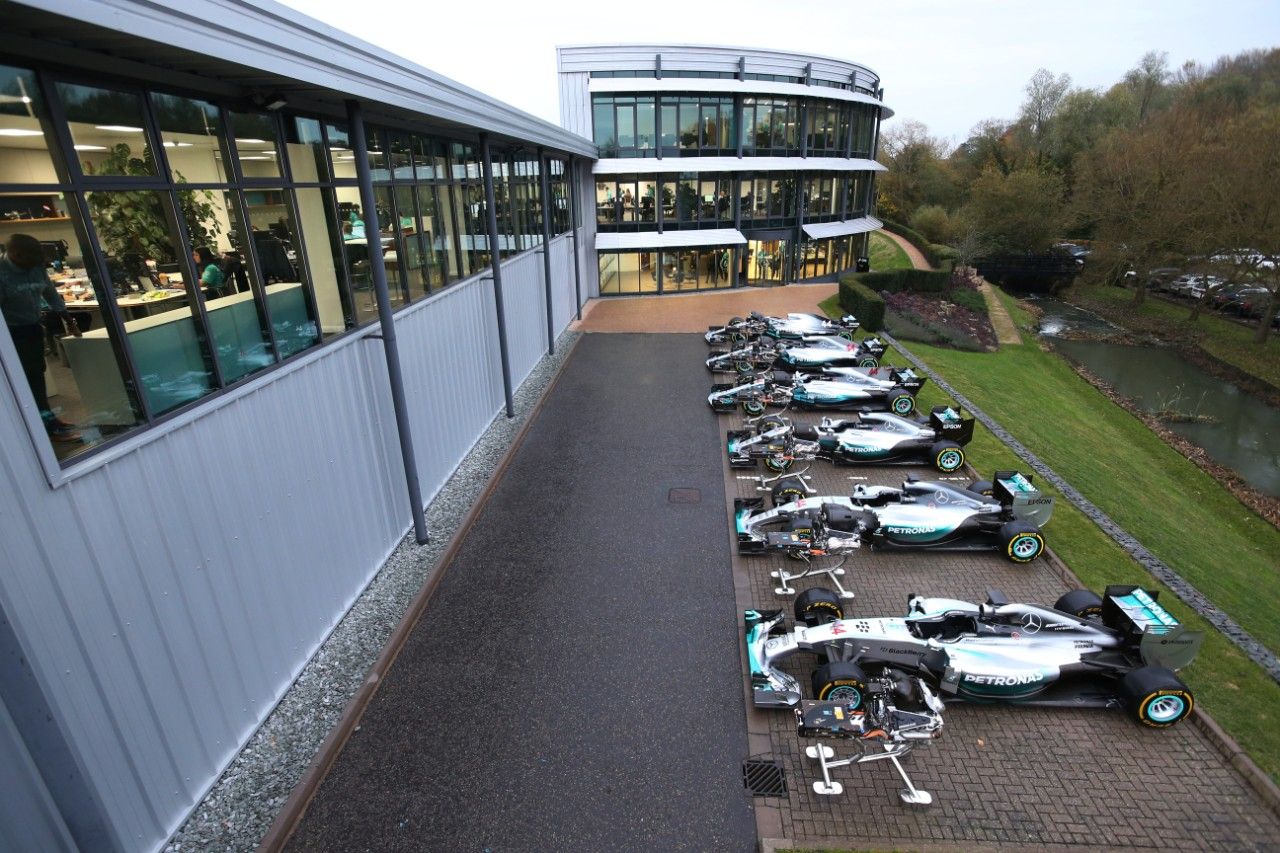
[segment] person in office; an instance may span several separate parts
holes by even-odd
[[[205,290],[207,300],[223,296],[226,279],[224,274],[212,252],[207,247],[199,247],[192,251],[192,257],[198,271],[200,284]]]
[[[30,235],[14,234],[7,241],[4,258],[0,258],[0,308],[50,439],[56,442],[77,442],[81,437],[74,426],[58,419],[51,409],[45,379],[44,329],[41,323],[43,304],[60,317],[68,330],[78,338],[81,334],[79,325],[70,319],[63,299],[47,276],[44,267],[44,254],[39,241]]]

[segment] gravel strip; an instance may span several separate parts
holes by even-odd
[[[426,509],[431,542],[418,547],[411,529],[334,630],[309,661],[293,685],[167,845],[165,851],[253,851],[354,694],[420,588],[434,569],[462,519],[486,486],[499,461],[570,352],[579,333],[566,331],[557,340],[554,355],[541,361],[514,395],[515,418],[498,415]]]
[[[886,332],[880,331],[878,335],[900,351],[916,367],[965,408],[1037,473],[1051,483],[1074,505],[1093,521],[1151,574],[1167,586],[1184,602],[1214,626],[1276,680],[1280,683],[1280,659],[1210,601],[1191,584],[1158,559],[1136,539],[1050,468],[989,416],[975,406],[922,361]]]

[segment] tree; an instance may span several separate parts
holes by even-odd
[[[947,146],[944,141],[930,135],[926,126],[921,122],[909,120],[882,131],[880,160],[888,170],[878,179],[877,186],[886,212],[892,211],[903,219],[923,203],[954,202],[956,195],[953,178],[944,160]]]
[[[1054,240],[1059,237],[1068,219],[1063,199],[1063,184],[1058,174],[1026,168],[1004,174],[993,168],[984,172],[972,185],[969,202],[961,213],[964,225],[975,228],[997,249],[1016,252],[1041,252],[1047,250]]]
[[[1042,166],[1047,156],[1050,136],[1055,116],[1070,88],[1071,78],[1065,73],[1056,77],[1046,69],[1042,68],[1037,70],[1025,88],[1026,98],[1021,106],[1018,126],[1029,138],[1029,146],[1035,153],[1037,167]]]
[[[1167,52],[1148,51],[1139,61],[1138,65],[1125,74],[1123,83],[1133,92],[1137,110],[1137,123],[1145,122],[1154,104],[1170,77]]]

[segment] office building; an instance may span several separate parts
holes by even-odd
[[[853,62],[764,49],[645,44],[572,46],[558,48],[561,119],[566,128],[593,139],[600,155],[593,168],[596,265],[599,295],[666,293],[791,282],[834,280],[866,253],[867,234],[881,225],[873,215],[875,159],[880,121],[893,114],[884,104],[880,79],[872,70]]]

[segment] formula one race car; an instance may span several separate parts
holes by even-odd
[[[725,326],[711,326],[703,337],[709,345],[727,343],[739,345],[763,336],[775,339],[796,340],[817,336],[832,335],[850,337],[860,325],[852,315],[847,315],[836,321],[814,314],[792,313],[784,317],[768,317],[754,311],[746,318],[733,317]]]
[[[781,341],[773,366],[778,370],[789,372],[800,371],[812,372],[829,368],[875,368],[887,348],[880,339],[872,337],[856,342],[837,337],[819,337],[787,345]]]
[[[729,412],[740,404],[745,413],[753,416],[763,414],[770,404],[786,408],[860,412],[889,411],[899,415],[908,415],[915,411],[915,395],[926,381],[908,369],[878,369],[851,370],[838,378],[815,378],[799,373],[790,375],[780,372],[759,375],[737,385],[715,383],[708,398],[709,405],[717,412]]]
[[[1029,563],[1041,555],[1046,545],[1040,528],[1052,517],[1053,499],[1034,488],[1030,476],[1011,471],[997,471],[992,483],[979,481],[964,489],[950,483],[907,480],[901,488],[856,485],[851,496],[809,496],[809,486],[797,476],[781,479],[771,487],[772,509],[763,509],[763,498],[735,498],[735,518],[739,554],[780,552],[802,559],[814,554],[841,553],[865,545],[871,548],[957,550],[1001,550],[1012,562]]]
[[[817,371],[826,368],[848,367],[871,368],[878,366],[886,347],[878,338],[868,338],[860,342],[841,337],[821,336],[793,343],[763,338],[746,343],[731,350],[712,350],[705,362],[708,369],[714,372],[732,372],[747,374],[770,368],[786,371],[806,370]]]
[[[961,469],[965,461],[963,446],[968,444],[973,435],[974,419],[963,417],[949,406],[933,407],[929,417],[908,419],[889,413],[864,413],[848,419],[823,418],[820,424],[793,424],[779,416],[768,416],[758,420],[755,430],[728,430],[726,446],[731,468],[754,468],[757,460],[763,460],[768,469],[779,472],[789,470],[796,461],[825,460],[837,464],[930,464],[946,474]]]
[[[984,604],[910,595],[905,618],[845,618],[840,600],[831,591],[816,587],[800,595],[795,602],[796,629],[786,632],[781,611],[745,611],[745,631],[754,703],[759,707],[795,707],[803,700],[799,680],[777,668],[777,664],[799,650],[811,651],[826,659],[812,677],[813,696],[821,700],[837,700],[856,707],[867,694],[867,670],[887,666],[899,668],[935,684],[942,697],[981,703],[1002,702],[1042,706],[1123,708],[1148,727],[1169,727],[1189,715],[1194,705],[1192,694],[1174,673],[1194,660],[1204,635],[1188,631],[1156,601],[1157,594],[1134,586],[1109,586],[1101,597],[1086,589],[1066,593],[1052,607],[1013,603],[993,589]]]

